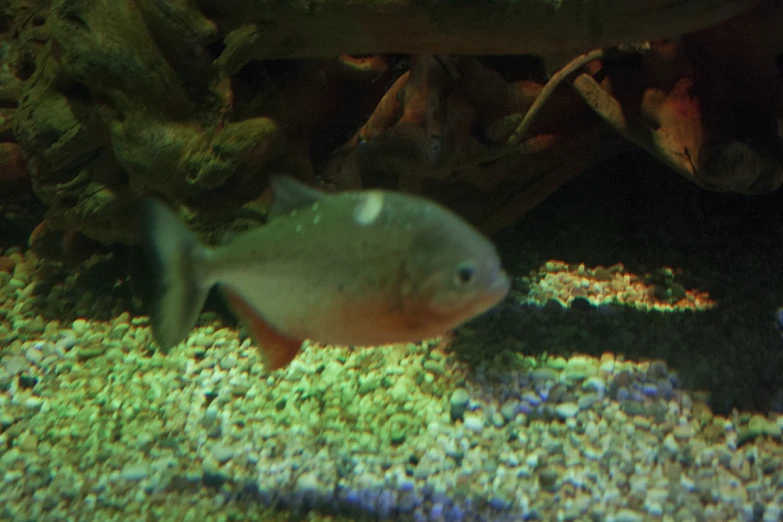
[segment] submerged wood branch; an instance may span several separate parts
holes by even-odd
[[[632,146],[641,146],[701,187],[752,194],[768,192],[783,184],[783,143],[781,139],[780,36],[783,10],[771,1],[715,27],[681,35],[760,3],[756,0],[600,0],[135,0],[131,2],[54,2],[42,26],[21,10],[9,27],[18,37],[14,48],[19,76],[12,98],[13,137],[10,158],[25,157],[34,191],[48,206],[47,229],[73,230],[103,242],[138,242],[134,205],[139,196],[147,194],[189,204],[209,232],[212,214],[221,206],[262,205],[269,174],[285,172],[339,189],[392,184],[443,201],[489,231],[503,227],[581,172]],[[655,37],[679,37],[654,39],[633,58],[613,59],[626,43]],[[528,56],[478,57],[486,53],[522,53]],[[372,53],[413,52],[409,58]],[[321,55],[327,59],[275,60]]]
[[[251,59],[333,56],[341,54],[399,53],[410,54],[537,54],[543,56],[571,56],[595,48],[612,46],[620,43],[680,35],[719,23],[762,2],[758,0],[686,0],[675,2],[663,0],[606,0],[599,2],[584,0],[490,0],[457,1],[430,0],[415,2],[407,0],[289,0],[277,2],[266,0],[209,0],[200,3],[203,14],[215,23],[223,34],[228,33],[225,61],[233,63]]]

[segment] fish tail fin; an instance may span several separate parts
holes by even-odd
[[[145,240],[145,249],[151,262],[153,276],[156,280],[155,287],[155,295],[150,308],[150,315],[153,337],[162,350],[166,351],[185,339],[195,324],[212,285],[206,276],[211,250],[200,242],[196,236],[179,218],[175,213],[160,201],[149,199],[142,202],[146,229]]]

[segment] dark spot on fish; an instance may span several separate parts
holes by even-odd
[[[343,292],[344,288],[344,283],[339,283],[337,288],[338,292]]]

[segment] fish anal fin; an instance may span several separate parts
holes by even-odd
[[[300,350],[303,340],[289,338],[279,333],[238,294],[229,288],[223,288],[223,292],[231,307],[247,330],[252,340],[261,353],[266,369],[273,371],[285,367],[293,360]]]

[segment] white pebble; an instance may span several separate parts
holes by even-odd
[[[601,398],[598,393],[587,393],[578,397],[577,403],[578,407],[583,410],[588,409],[601,400]]]
[[[695,482],[691,478],[684,474],[680,475],[680,485],[686,490],[690,492],[695,492],[696,488]]]
[[[615,522],[643,522],[644,518],[643,515],[635,511],[625,508],[619,510],[616,514],[614,518]]]
[[[606,383],[604,379],[598,376],[592,376],[587,379],[582,385],[583,389],[593,391],[597,393],[601,394],[605,393],[606,387]]]
[[[123,468],[120,474],[120,477],[126,480],[137,481],[141,480],[147,477],[149,470],[148,466],[144,463],[134,463],[130,464],[126,464]]]
[[[212,455],[219,463],[223,464],[233,458],[235,453],[235,449],[231,446],[218,443],[212,447]]]
[[[5,473],[3,478],[4,482],[9,483],[14,482],[24,476],[24,472],[17,470],[12,470]]]
[[[676,453],[679,449],[679,445],[675,439],[672,433],[666,435],[663,441],[663,447],[668,451],[672,453]]]
[[[220,368],[227,371],[236,366],[237,362],[237,358],[234,354],[230,354],[225,357],[221,358],[218,364],[219,364]]]
[[[40,410],[43,402],[41,398],[33,396],[26,398],[24,405],[27,409],[36,410]]]
[[[465,415],[464,420],[464,424],[465,428],[474,432],[479,433],[483,431],[484,426],[484,422],[481,416],[477,415]]]
[[[87,321],[83,319],[75,319],[72,324],[72,328],[77,334],[81,334],[85,332],[87,330],[88,324],[87,326]]]
[[[42,361],[43,355],[40,349],[34,346],[27,349],[25,353],[25,358],[32,363],[38,365]]]
[[[663,514],[663,505],[658,502],[646,502],[644,508],[649,514],[654,517],[661,517]]]
[[[300,475],[296,482],[296,489],[301,492],[313,492],[318,491],[319,487],[319,482],[317,477],[315,473],[309,472],[305,472]]]
[[[573,417],[578,413],[580,408],[578,404],[573,402],[566,402],[557,405],[554,409],[555,414],[562,419],[565,419]]]
[[[778,505],[772,502],[767,505],[764,513],[763,522],[778,522],[780,519],[781,509]]]

